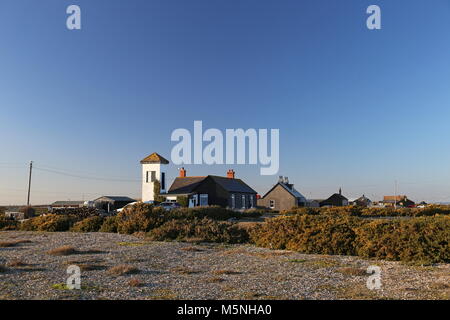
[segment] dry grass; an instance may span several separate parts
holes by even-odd
[[[199,243],[204,242],[204,238],[196,237],[188,237],[190,238],[185,238],[184,241],[190,243]]]
[[[346,268],[341,268],[337,270],[339,272],[346,275],[353,276],[369,276],[366,272],[366,270],[364,269],[353,267],[344,267]]]
[[[387,299],[389,298],[384,298],[378,295],[378,290],[370,290],[364,285],[358,284],[360,285],[346,286],[348,287],[338,288],[336,291],[337,295],[339,299],[352,300],[372,300]]]
[[[142,286],[142,282],[138,279],[137,278],[133,278],[128,281],[128,285],[131,287],[140,287]]]
[[[192,269],[185,267],[182,266],[178,267],[171,269],[171,271],[176,273],[189,275],[190,274],[197,274],[201,272],[202,271]]]
[[[433,283],[430,285],[430,289],[437,290],[446,290],[450,289],[450,284],[441,282],[435,282],[437,283]]]
[[[47,253],[51,255],[58,256],[65,256],[75,254],[79,252],[74,248],[70,246],[61,246],[63,247],[56,248],[48,251]]]
[[[241,272],[234,271],[228,270],[215,270],[211,272],[216,275],[232,275],[241,274]]]
[[[324,268],[330,268],[334,267],[339,266],[339,263],[337,261],[328,259],[317,259],[319,260],[315,260],[304,262],[307,264],[315,268],[319,268],[317,269]]]
[[[118,276],[130,274],[135,274],[139,272],[139,269],[133,266],[129,265],[122,264],[113,267],[108,270],[108,273],[112,275]]]
[[[7,263],[7,266],[10,267],[20,267],[27,266],[28,264],[19,259],[14,259]]]
[[[27,243],[31,243],[31,241],[29,240],[16,240],[14,241],[6,241],[0,242],[0,247],[13,247],[19,245],[17,244]]]
[[[173,300],[178,299],[178,297],[174,292],[169,289],[155,289],[154,291],[153,289],[152,295],[148,297],[148,299],[153,300]]]

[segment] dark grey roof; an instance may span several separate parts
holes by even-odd
[[[212,179],[226,190],[230,192],[247,193],[256,193],[254,194],[258,193],[250,187],[244,182],[240,179],[236,179],[224,177],[216,176],[208,176]]]
[[[364,195],[360,197],[353,201],[355,202],[357,201],[362,202],[367,201],[371,202],[371,200]]]
[[[103,196],[93,200],[96,201],[102,199],[114,201],[128,201],[132,202],[136,201],[136,200],[126,196]]]
[[[348,199],[341,194],[337,193],[334,194],[327,199],[321,202],[323,203],[327,203],[331,201],[342,200],[347,200],[348,202]]]
[[[216,183],[229,192],[246,193],[258,193],[250,187],[244,182],[240,179],[234,179],[225,177],[215,176],[210,176],[190,177],[177,177],[169,189],[167,193],[168,195],[173,194],[188,194],[194,192],[197,187],[206,179],[212,179]]]
[[[274,189],[279,185],[288,192],[294,197],[301,200],[306,201],[306,198],[299,192],[295,189],[293,184],[287,184],[283,182],[279,182],[273,186],[263,197],[264,198]]]
[[[201,182],[207,178],[205,177],[177,177],[172,184],[167,193],[168,194],[187,194],[192,192],[200,183]]]

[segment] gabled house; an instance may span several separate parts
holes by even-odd
[[[234,170],[228,170],[226,177],[210,175],[205,176],[187,177],[185,168],[181,168],[179,176],[173,182],[167,193],[161,195],[168,198],[184,196],[188,198],[189,207],[216,205],[233,209],[246,209],[256,207],[256,200],[257,192],[240,179],[236,179]]]
[[[307,199],[299,192],[295,189],[293,184],[290,184],[288,178],[280,176],[278,181],[262,198],[258,200],[258,206],[268,208],[279,211],[292,209],[294,207],[304,207],[307,203]]]
[[[320,207],[328,207],[343,206],[347,206],[349,203],[348,199],[342,195],[342,191],[343,190],[339,189],[339,193],[336,193],[331,196],[327,199],[320,202]]]
[[[352,202],[353,205],[361,207],[368,207],[372,205],[372,201],[363,194],[362,196],[353,201]]]
[[[416,203],[408,199],[406,195],[398,195],[396,196],[384,196],[383,201],[380,203],[386,207],[393,207],[397,206],[404,207],[414,207]]]

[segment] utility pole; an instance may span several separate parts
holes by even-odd
[[[31,183],[32,171],[33,161],[30,161],[29,175],[28,188],[27,207],[28,206],[30,205],[30,197]]]
[[[397,180],[395,180],[395,193],[394,197],[395,201],[394,204],[394,208],[396,208],[397,204]]]

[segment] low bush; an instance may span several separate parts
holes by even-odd
[[[16,221],[8,218],[6,218],[4,214],[0,213],[0,231],[15,230],[19,227],[18,226],[19,222]]]
[[[118,232],[118,217],[116,216],[109,216],[104,219],[102,224],[99,230],[99,232],[116,233]]]
[[[162,225],[168,221],[177,220],[191,221],[191,220],[207,218],[213,220],[226,220],[233,217],[237,217],[241,216],[241,213],[232,211],[227,209],[216,206],[189,208],[179,208],[167,211],[160,207],[156,207],[150,204],[142,203],[138,203],[130,208],[126,208],[119,213],[117,217],[117,230],[119,233],[132,234],[138,232],[147,232]],[[257,213],[253,214],[251,213],[248,215],[257,215]]]
[[[310,208],[298,207],[282,211],[281,214],[286,215],[316,215],[320,214],[325,215],[350,216],[373,217],[394,217],[398,216],[409,217],[432,216],[437,215],[450,215],[450,206],[436,205],[432,205],[424,208],[404,208],[382,207],[373,207],[367,208],[355,206],[335,207]]]
[[[94,216],[98,216],[100,215],[100,211],[98,209],[89,207],[81,207],[79,208],[64,208],[54,209],[52,210],[52,214],[59,215],[75,215],[81,219],[82,219]]]
[[[399,260],[408,262],[415,261],[425,263],[450,262],[450,217],[445,216],[441,217],[426,217],[412,218],[404,220],[378,220],[367,223],[356,230],[357,235],[356,244],[356,253],[362,257],[392,260]]]
[[[78,222],[76,222],[70,230],[70,231],[77,232],[98,232],[102,226],[103,224],[103,218],[99,216],[94,216],[82,220]]]
[[[158,227],[164,223],[164,219],[163,214],[167,212],[165,210],[159,207],[154,207],[153,205],[140,202],[131,207],[123,209],[117,216],[117,232],[124,234],[132,234],[138,232],[147,232],[154,228]]]
[[[285,249],[303,252],[304,253],[333,254],[352,255],[355,253],[355,242],[356,234],[353,228],[359,224],[355,218],[349,217],[315,216],[307,215],[297,215],[289,217],[279,217],[271,219],[264,223],[256,226],[250,230],[250,238],[257,246],[268,247],[274,249]]]
[[[226,220],[232,218],[236,218],[241,216],[241,213],[217,206],[207,206],[203,207],[185,208],[180,208],[165,212],[164,215],[165,221],[176,219],[199,219],[208,218],[214,220]]]
[[[50,214],[52,215],[41,216],[26,220],[18,228],[23,231],[36,231],[59,232],[67,231],[81,218],[71,215],[58,215]]]
[[[243,243],[248,241],[248,234],[246,230],[238,227],[237,225],[227,222],[210,220],[212,219],[202,218],[204,219],[195,219],[187,222],[183,220],[172,220],[165,223],[161,226],[152,230],[148,234],[150,240],[160,241],[169,240],[188,241],[191,239],[195,239],[199,242],[210,242],[233,243]]]
[[[389,219],[371,220],[354,217],[339,217],[332,215],[295,215],[277,217],[254,227],[250,232],[250,238],[252,242],[259,246],[277,249],[285,249],[308,253],[348,255],[357,255],[367,258],[374,258],[391,260],[412,261],[424,263],[450,262],[450,247],[448,242],[450,238],[450,217],[446,216],[408,218],[402,219]]]
[[[272,213],[270,209],[252,208],[250,209],[248,209],[242,212],[239,217],[244,218],[256,218],[260,217],[264,214],[268,213]]]

